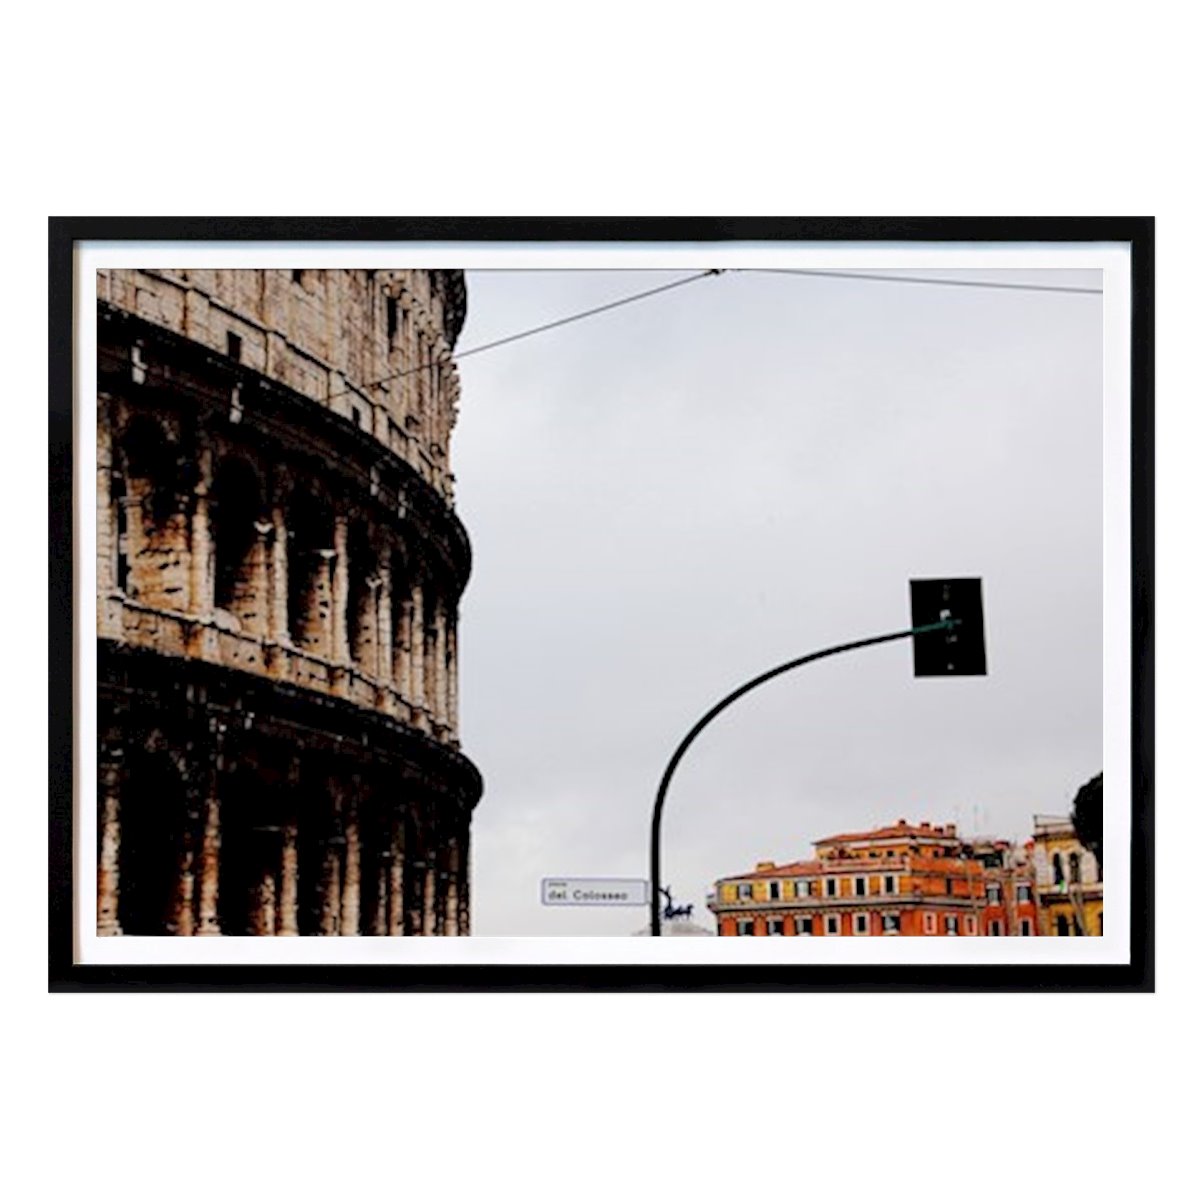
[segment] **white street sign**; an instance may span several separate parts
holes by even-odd
[[[644,906],[648,904],[649,889],[648,882],[642,879],[622,879],[600,878],[573,879],[555,877],[542,880],[542,904],[553,906]]]

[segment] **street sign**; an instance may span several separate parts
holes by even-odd
[[[910,595],[913,628],[918,628],[949,620],[960,622],[952,629],[913,635],[914,673],[917,677],[967,675],[986,675],[986,669],[981,580],[976,578],[910,580]]]
[[[648,904],[649,892],[647,880],[631,879],[596,878],[574,879],[556,877],[542,879],[541,896],[543,905],[556,906],[644,906]]]

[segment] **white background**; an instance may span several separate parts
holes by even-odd
[[[1193,810],[1191,681],[1194,677],[1194,354],[1197,195],[1188,115],[1196,106],[1191,38],[1165,6],[841,6],[651,6],[614,3],[587,12],[558,4],[405,8],[343,4],[331,9],[106,4],[12,26],[3,86],[9,138],[4,306],[7,358],[5,629],[24,631],[9,647],[5,869],[0,875],[7,947],[5,1091],[13,1106],[5,1165],[21,1195],[326,1195],[336,1192],[547,1195],[815,1193],[926,1195],[932,1179],[973,1196],[1171,1194],[1184,1190],[1196,1071]],[[1158,215],[1158,989],[1157,996],[45,996],[45,929],[45,217],[47,213],[1152,214]],[[895,1062],[921,1102],[880,1109],[896,1080]]]

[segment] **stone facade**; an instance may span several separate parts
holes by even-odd
[[[457,610],[470,568],[470,544],[453,511],[448,449],[458,400],[458,378],[450,357],[465,314],[465,287],[459,271],[110,270],[98,272],[97,557],[99,736],[98,931],[102,934],[465,935],[470,929],[469,828],[482,781],[458,747]]]

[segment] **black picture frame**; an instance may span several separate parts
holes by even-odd
[[[49,986],[51,991],[444,991],[467,990],[510,991],[1152,991],[1154,986],[1154,598],[1154,220],[1149,217],[582,218],[470,218],[56,217],[49,220]],[[81,241],[254,242],[627,242],[864,242],[1123,243],[1129,247],[1131,270],[1131,651],[1131,738],[1130,962],[1112,965],[578,965],[87,965],[74,960],[76,893],[74,876],[76,756],[91,751],[75,743],[76,712],[89,698],[79,695],[76,644],[93,631],[76,629],[75,498],[75,469],[75,374],[92,368],[76,358],[76,247]]]

